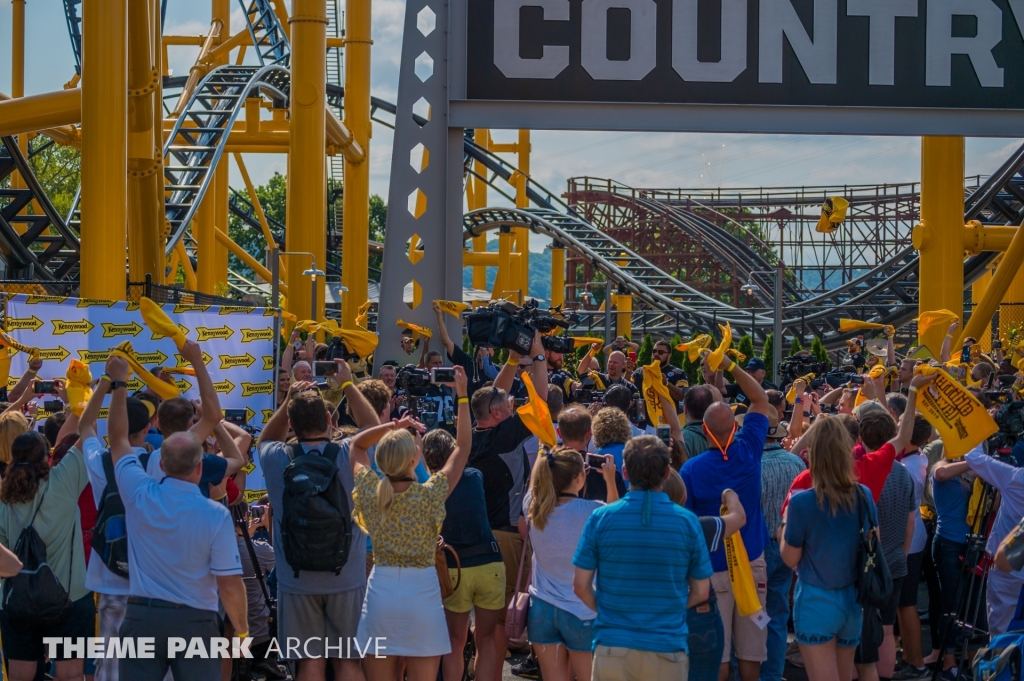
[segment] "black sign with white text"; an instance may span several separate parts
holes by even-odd
[[[467,0],[466,99],[565,102],[608,102],[888,107],[938,109],[1024,109],[1024,0]]]

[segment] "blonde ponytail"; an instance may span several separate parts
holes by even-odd
[[[550,515],[557,504],[558,494],[567,488],[584,469],[582,455],[574,449],[564,446],[558,446],[548,451],[543,449],[539,452],[531,474],[531,504],[527,514],[531,524],[539,530],[543,530]]]
[[[416,453],[416,447],[415,442],[411,434],[405,430],[397,430],[386,433],[377,445],[375,452],[375,460],[378,468],[384,475],[377,485],[377,502],[382,517],[386,519],[391,505],[394,501],[395,493],[391,478],[405,477],[409,472]]]

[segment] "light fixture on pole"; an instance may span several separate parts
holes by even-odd
[[[312,303],[311,308],[311,319],[316,320],[317,316],[317,276],[326,276],[326,273],[318,269],[314,258],[311,268],[302,272],[303,276],[311,276],[311,297]]]

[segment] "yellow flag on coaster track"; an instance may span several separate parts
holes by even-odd
[[[548,448],[557,446],[557,436],[550,412],[546,401],[539,398],[529,372],[523,372],[522,379],[527,390],[529,400],[526,404],[517,408],[517,412],[524,425]]]
[[[434,300],[433,302],[438,304],[442,312],[446,313],[459,319],[461,313],[470,307],[467,303],[454,301],[442,300]]]
[[[186,340],[185,335],[174,321],[167,315],[159,304],[146,297],[142,297],[139,308],[144,323],[150,331],[172,339],[178,349],[182,349]]]
[[[921,365],[914,372],[926,375],[936,374],[936,380],[918,393],[917,408],[938,432],[943,441],[945,457],[951,460],[960,458],[998,431],[998,426],[977,398],[946,371],[932,365]]]

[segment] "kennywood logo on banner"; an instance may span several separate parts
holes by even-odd
[[[22,295],[8,296],[6,304],[7,331],[19,342],[39,348],[44,364],[38,375],[43,379],[64,378],[71,358],[88,363],[95,379],[101,375],[110,349],[126,340],[130,340],[140,363],[146,368],[188,366],[171,339],[153,333],[145,326],[137,304],[46,296]],[[267,316],[264,308],[181,305],[163,305],[164,309],[188,338],[200,341],[204,360],[211,375],[222,409],[245,409],[248,425],[259,427],[266,421],[260,416],[273,407],[275,339],[273,311]],[[199,397],[196,379],[191,376],[174,376],[175,381],[185,398],[194,399]],[[25,353],[18,353],[12,358],[10,374],[15,380],[27,369]],[[257,466],[246,478],[251,491],[263,493],[262,473]],[[145,387],[133,375],[128,385],[131,393]],[[106,411],[97,425],[101,435],[106,433]]]

